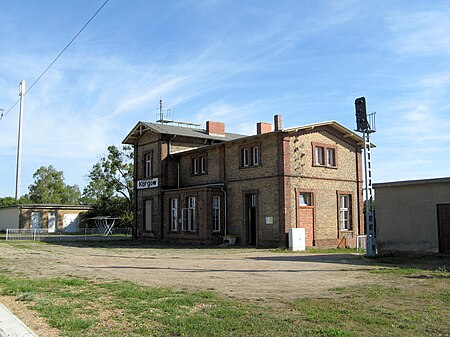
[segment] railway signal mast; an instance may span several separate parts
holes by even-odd
[[[364,168],[365,212],[365,222],[366,244],[366,257],[372,257],[376,256],[376,240],[375,221],[373,203],[372,174],[371,151],[370,134],[375,132],[375,112],[367,115],[366,102],[365,97],[360,97],[355,100],[356,119],[357,131],[362,132],[364,143],[363,156],[364,154]]]

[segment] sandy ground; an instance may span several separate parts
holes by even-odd
[[[331,296],[330,288],[376,282],[376,275],[366,272],[373,267],[358,254],[347,254],[339,255],[284,253],[258,249],[226,249],[180,248],[117,246],[111,248],[81,247],[67,243],[63,245],[35,243],[18,243],[11,245],[5,242],[0,242],[0,255],[1,269],[25,276],[47,277],[75,276],[96,280],[127,280],[147,286],[194,290],[212,290],[229,297],[275,303],[279,303],[299,297]],[[10,298],[0,298],[0,301],[14,312],[27,324],[38,333],[44,330],[46,336],[57,336],[56,332],[48,330],[44,322],[35,318],[35,312],[26,309],[26,304],[17,302]]]

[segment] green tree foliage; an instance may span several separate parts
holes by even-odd
[[[16,198],[10,197],[3,197],[5,198],[0,198],[0,207],[3,206],[9,206],[16,205],[18,202],[14,199]]]
[[[108,147],[108,153],[100,157],[99,161],[93,166],[88,175],[89,182],[83,192],[83,201],[93,206],[94,210],[89,214],[92,216],[111,216],[118,217],[117,225],[131,227],[133,223],[133,158],[133,152],[131,146],[123,146],[122,150],[113,145]]]
[[[57,171],[51,164],[48,167],[42,166],[33,174],[34,182],[33,184],[29,186],[29,198],[32,203],[43,204],[43,203],[54,204],[78,204],[80,200],[81,194],[77,185],[66,185],[64,181],[64,176],[62,171]]]

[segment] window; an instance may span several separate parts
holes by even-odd
[[[243,149],[243,155],[242,160],[243,158],[242,166],[247,167],[249,166],[249,150],[250,149],[247,148]]]
[[[324,154],[324,147],[320,146],[316,146],[315,149],[315,164],[318,165],[325,165]]]
[[[299,205],[302,206],[313,206],[313,202],[312,193],[310,192],[301,192],[299,195]]]
[[[260,157],[259,146],[250,146],[241,149],[241,167],[252,167],[260,165]]]
[[[152,175],[152,153],[150,152],[146,154],[145,153],[144,160],[144,166],[145,176],[146,178],[150,178]]]
[[[177,231],[178,229],[178,198],[171,198],[170,201],[171,208],[170,215],[170,225],[171,231]]]
[[[207,161],[206,156],[201,156],[203,157],[197,157],[192,159],[192,173],[193,175],[206,174],[207,172]]]
[[[342,194],[344,195],[339,195],[339,217],[340,229],[343,230],[350,230],[352,229],[351,218],[351,197],[350,195],[346,195]]]
[[[205,174],[207,172],[206,167],[206,157],[204,156],[202,157],[200,157],[200,172],[201,174]]]
[[[152,200],[145,200],[144,202],[145,206],[144,213],[145,220],[144,227],[145,225],[144,230],[149,231],[153,230],[152,229]]]
[[[313,165],[316,166],[322,166],[335,168],[337,166],[336,161],[336,147],[332,145],[318,144],[314,144],[313,142]]]
[[[259,151],[258,147],[253,147],[252,149],[253,161],[253,165],[255,166],[259,164]]]
[[[333,148],[328,148],[326,149],[327,153],[327,166],[331,166],[334,167],[336,166],[335,149]]]
[[[196,229],[196,198],[194,197],[188,197],[188,207],[185,209],[187,217],[186,219],[183,219],[183,230],[186,231],[195,231]]]
[[[213,210],[213,231],[216,232],[220,231],[220,197],[218,196],[213,196],[213,204],[212,202]]]

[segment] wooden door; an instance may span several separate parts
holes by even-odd
[[[441,204],[437,206],[438,223],[439,243],[439,252],[444,253],[450,254],[450,204]]]

